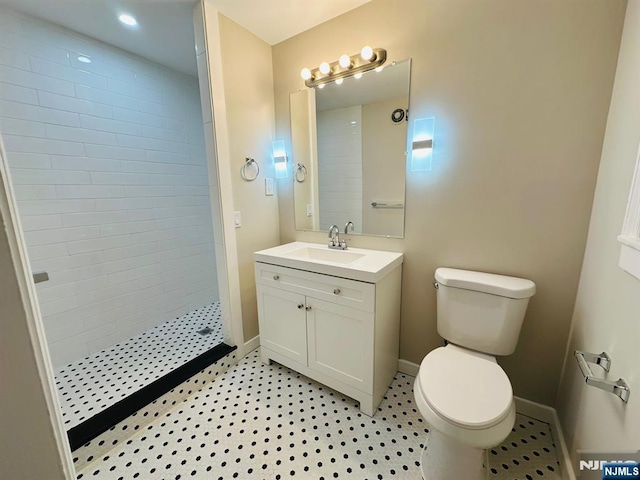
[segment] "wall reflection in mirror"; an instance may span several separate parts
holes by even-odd
[[[324,231],[334,224],[342,228],[349,220],[355,225],[354,233],[383,236],[402,237],[404,232],[404,216],[406,153],[408,149],[408,118],[410,75],[410,59],[387,65],[382,71],[369,72],[360,78],[346,78],[342,84],[330,83],[321,88],[301,90],[290,95],[295,222],[297,230]]]

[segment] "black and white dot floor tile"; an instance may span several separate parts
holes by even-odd
[[[561,480],[560,468],[554,442],[550,428],[548,424],[523,415],[518,414],[514,426],[510,435],[500,446],[490,449],[488,453],[489,461],[489,479],[503,480],[514,479],[524,480],[545,479]]]
[[[68,430],[120,400],[222,342],[223,336],[220,303],[215,302],[174,320],[167,322],[137,336],[79,360],[59,369],[55,374],[65,428]],[[196,332],[207,326],[212,329],[212,333],[202,336]]]
[[[207,367],[178,386],[142,408],[127,418],[73,452],[73,460],[76,471],[81,471],[106,454],[116,446],[123,443],[163,414],[188,398],[194,393],[203,389],[206,385],[215,380],[237,362],[237,351],[233,351]]]
[[[266,366],[260,362],[259,350],[255,350],[212,382],[149,424],[77,473],[77,479],[235,479],[277,479],[294,478],[327,480],[337,478],[372,479],[396,478],[421,480],[419,464],[421,450],[429,428],[417,411],[412,392],[414,377],[397,374],[375,416],[371,419],[359,411],[357,402],[276,363]],[[536,449],[550,448],[550,456],[544,458],[556,471],[544,471],[542,477],[557,479],[557,462],[550,433],[546,424],[535,421],[526,434],[537,436]],[[493,479],[527,479],[526,475],[541,478],[534,470],[517,470],[510,467],[489,475]],[[492,456],[490,466],[506,460],[507,451],[510,461],[523,455],[513,446]],[[517,422],[527,422],[528,418],[519,415]],[[517,445],[534,445],[520,441]]]

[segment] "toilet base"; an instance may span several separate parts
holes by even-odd
[[[421,473],[424,480],[449,480],[453,479],[476,480],[487,480],[486,455],[486,450],[467,446],[431,428],[430,433],[421,454]]]

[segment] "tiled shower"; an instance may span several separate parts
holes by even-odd
[[[37,296],[68,429],[123,398],[120,381],[111,391],[92,387],[96,369],[108,386],[110,372],[129,369],[127,390],[136,391],[223,341],[211,209],[198,78],[160,65],[53,24],[0,7],[0,125],[32,270],[48,272],[49,281],[37,284]],[[134,368],[156,349],[154,342],[161,346],[164,354],[155,373]],[[208,339],[196,332],[208,325],[213,333]],[[130,359],[108,352],[126,352],[143,357]]]

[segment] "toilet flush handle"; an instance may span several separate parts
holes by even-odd
[[[433,285],[435,289],[439,289],[439,284],[436,280],[435,282],[434,280]]]

